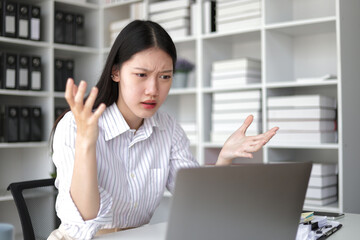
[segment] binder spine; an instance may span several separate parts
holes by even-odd
[[[32,56],[31,60],[29,77],[30,79],[30,89],[33,90],[37,91],[42,90],[42,77],[41,62],[41,58],[37,56]]]
[[[9,89],[16,89],[17,87],[17,54],[7,53],[5,54],[4,77],[4,88]]]
[[[39,107],[33,107],[31,108],[30,123],[30,130],[31,128],[30,135],[30,140],[33,141],[41,141],[42,139],[42,115],[41,108]]]
[[[30,141],[30,108],[28,107],[20,107],[19,112],[19,141],[22,142],[26,142]]]
[[[75,37],[75,21],[74,14],[70,13],[66,13],[65,16],[65,36],[64,43],[66,44],[70,44],[75,45],[76,42]]]
[[[14,106],[9,106],[5,107],[5,115],[4,134],[4,138],[5,142],[16,142],[18,141],[19,131],[19,113],[18,107]]]
[[[85,45],[85,40],[84,23],[84,16],[81,14],[77,14],[76,17],[75,34],[76,45],[80,45],[81,46]]]
[[[30,38],[31,40],[40,41],[41,37],[41,11],[40,7],[35,6],[31,6],[30,26]]]
[[[18,38],[27,39],[29,39],[30,28],[29,19],[30,9],[28,5],[23,4],[19,4],[18,11],[18,23],[17,21],[18,29]]]
[[[17,37],[18,32],[17,31],[17,3],[14,2],[4,1],[4,5],[5,9],[4,10],[3,29],[3,35],[6,37],[13,37],[13,38]]]
[[[64,39],[65,34],[65,30],[64,13],[60,11],[56,11],[55,13],[55,17],[54,24],[55,24],[54,29],[54,42],[59,43],[64,43],[65,41],[65,37]]]
[[[18,58],[18,89],[23,90],[28,90],[29,88],[29,57],[20,55]]]

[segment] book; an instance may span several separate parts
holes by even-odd
[[[284,120],[268,120],[268,125],[271,126],[277,126],[283,131],[331,131],[335,131],[336,129],[336,122],[333,120],[319,120],[311,121],[313,120],[307,121],[300,121],[292,120],[288,121]]]
[[[223,143],[238,129],[234,129],[236,130],[225,132],[226,131],[220,132],[211,132],[210,137],[212,142]],[[246,132],[246,136],[253,136],[257,135],[261,133],[260,130],[252,130],[248,129]]]
[[[333,164],[317,163],[313,163],[313,164],[310,176],[322,176],[337,175],[338,173],[338,168],[337,164]]]
[[[212,108],[214,113],[217,112],[227,111],[242,110],[251,110],[258,111],[261,109],[261,105],[260,101],[253,101],[251,102],[247,101],[249,102],[244,102],[226,103],[213,103],[213,108]]]
[[[220,79],[224,79],[238,77],[250,77],[261,78],[261,70],[259,69],[236,69],[232,70],[224,71],[217,72],[219,71],[212,71],[211,74],[211,79],[215,79],[213,80]]]
[[[168,34],[172,37],[171,38],[175,39],[185,37],[189,35],[190,31],[189,27],[184,27],[180,28],[171,30],[167,30]]]
[[[259,11],[261,8],[261,4],[258,0],[257,2],[247,2],[249,3],[229,2],[232,4],[218,4],[216,10],[216,16],[221,18],[226,16],[233,15],[242,14],[248,12],[255,11]]]
[[[191,34],[192,36],[196,36],[199,32],[197,24],[198,7],[197,3],[192,3],[190,7],[190,20],[191,24],[190,26],[191,30]]]
[[[268,112],[268,119],[271,120],[281,120],[294,119],[301,120],[299,119],[310,120],[320,119],[324,120],[326,119],[331,120],[335,119],[336,115],[336,111],[333,109],[324,109],[317,107],[315,108],[306,108],[290,109],[292,108],[286,109],[269,109]]]
[[[297,78],[296,81],[299,82],[305,82],[307,83],[323,81],[328,80],[337,80],[337,75],[333,74],[328,74],[318,77],[301,78]]]
[[[312,144],[337,143],[337,133],[335,132],[290,132],[282,131],[282,129],[281,128],[271,140],[271,144],[275,145],[282,144],[307,144],[305,145]],[[276,126],[269,126],[269,128],[274,127]]]
[[[130,23],[131,19],[123,19],[121,20],[115,21],[110,23],[109,26],[109,31],[111,32],[115,32],[119,33],[126,25]]]
[[[216,61],[212,63],[212,71],[217,72],[233,70],[246,69],[261,69],[261,61],[257,59],[251,58],[241,58],[239,59],[230,59],[226,60]]]
[[[173,0],[169,1],[163,1],[150,3],[149,6],[148,10],[150,14],[158,12],[167,11],[180,8],[189,7],[192,2],[191,0]]]
[[[261,16],[261,12],[260,10],[256,10],[254,11],[242,13],[238,13],[235,15],[231,15],[217,16],[216,19],[216,24],[225,23],[231,22],[248,20],[260,18]]]
[[[247,4],[260,2],[260,0],[216,0],[218,5],[220,5],[222,7],[235,6],[233,5]]]
[[[306,198],[317,199],[323,199],[337,195],[337,186],[332,186],[323,188],[308,187],[306,193]]]
[[[204,33],[206,33],[215,32],[216,30],[216,12],[215,14],[216,8],[216,2],[212,0],[208,0],[208,1],[203,2],[203,27]]]
[[[224,32],[237,31],[255,28],[260,27],[261,23],[261,18],[259,17],[257,18],[253,18],[251,19],[234,21],[222,23],[217,23],[217,32]]]
[[[140,20],[145,19],[145,14],[144,3],[142,2],[138,2],[130,4],[130,19],[133,20],[139,19]]]
[[[242,77],[236,77],[238,78],[233,78],[216,80],[212,80],[211,82],[211,86],[215,88],[227,87],[231,87],[242,86],[249,84],[260,83],[261,81],[261,79],[260,78]]]
[[[308,205],[321,206],[325,206],[331,203],[333,203],[337,201],[337,196],[332,196],[332,197],[321,199],[313,199],[305,198],[304,205]]]
[[[212,131],[214,132],[233,131],[237,130],[243,123],[245,119],[242,120],[238,122],[227,123],[223,123],[213,122],[212,125]],[[254,120],[248,128],[249,131],[252,131],[257,132],[260,128],[261,130],[261,122],[255,121]]]
[[[330,97],[319,95],[294,95],[292,96],[279,96],[269,97],[267,100],[267,104],[269,108],[285,108],[312,107],[335,108],[336,108],[336,99]]]
[[[240,91],[234,92],[214,93],[213,96],[213,101],[216,102],[220,102],[225,101],[223,102],[238,100],[245,100],[243,101],[250,100],[260,100],[261,98],[261,91],[259,90],[255,90],[251,91]]]
[[[337,184],[337,175],[330,175],[326,176],[310,176],[310,177],[309,181],[308,186],[313,187],[325,187],[332,186]]]
[[[184,8],[181,8],[165,12],[163,12],[152,14],[150,16],[150,20],[152,21],[159,22],[159,23],[180,18],[190,18],[190,11],[188,7]]]
[[[164,22],[159,23],[164,29],[168,30],[172,30],[185,27],[189,28],[189,19],[185,18],[178,18],[180,19],[166,21]]]
[[[252,121],[261,121],[261,112],[251,111],[253,112],[247,111],[243,111],[245,112],[238,112],[220,113],[212,113],[212,121],[215,122],[235,122],[233,121],[239,122],[243,122],[249,115],[253,115],[254,120]]]
[[[180,126],[182,127],[185,132],[196,132],[197,130],[195,121],[194,123],[190,122],[179,122]]]

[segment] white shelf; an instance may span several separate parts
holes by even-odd
[[[333,144],[294,144],[272,144],[271,141],[266,145],[267,148],[280,149],[325,149],[338,149],[339,147],[339,145],[335,143]]]
[[[50,92],[44,91],[40,91],[22,90],[16,90],[4,89],[0,89],[0,95],[19,96],[37,97],[48,97],[50,96]]]
[[[16,149],[31,148],[45,148],[49,147],[48,143],[47,141],[43,141],[41,142],[25,142],[7,143],[0,143],[0,149]]]

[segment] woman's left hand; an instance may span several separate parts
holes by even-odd
[[[246,136],[246,131],[252,122],[254,117],[251,115],[246,118],[246,119],[241,127],[232,134],[226,141],[219,155],[216,165],[230,165],[233,159],[239,157],[250,158],[254,158],[252,153],[257,151],[262,148],[262,146],[266,144],[276,133],[279,128],[275,127],[264,133],[254,136]]]

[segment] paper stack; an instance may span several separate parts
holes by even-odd
[[[222,88],[237,87],[255,83],[261,83],[261,61],[256,59],[250,58],[241,58],[237,59],[225,60],[213,62],[212,66],[211,79],[211,83],[212,87],[217,88]]]
[[[145,19],[144,12],[144,3],[142,2],[136,2],[138,3],[134,3],[130,4],[130,17],[126,19],[123,19],[110,23],[109,27],[110,37],[110,46],[114,42],[116,38],[123,28],[132,21],[138,19]]]
[[[261,0],[216,0],[216,32],[223,32],[230,31],[236,29],[236,30],[256,27],[260,26],[261,22]]]
[[[310,144],[333,143],[337,142],[336,117],[336,99],[320,95],[295,95],[291,96],[277,96],[268,98],[268,127],[269,129],[277,125],[280,129],[271,141],[274,144],[298,143],[303,144]]]
[[[326,164],[314,163],[312,169],[307,190],[304,204],[309,205],[324,206],[337,201],[337,190],[338,168],[336,164]]]
[[[173,38],[179,38],[187,36],[190,34],[190,8],[192,4],[192,0],[169,0],[167,1],[155,2],[149,4],[149,16],[150,20],[154,21],[160,24],[169,34]]]
[[[254,116],[254,120],[248,129],[246,133],[248,135],[256,135],[260,133],[262,128],[261,123],[261,90],[254,90],[252,91],[240,91],[234,92],[214,93],[213,96],[212,119],[211,142],[217,142],[224,143],[228,137],[242,125],[247,116],[252,115]]]
[[[196,143],[197,141],[197,132],[196,123],[194,122],[179,122],[179,123],[185,132],[187,136],[190,141],[190,143]]]

